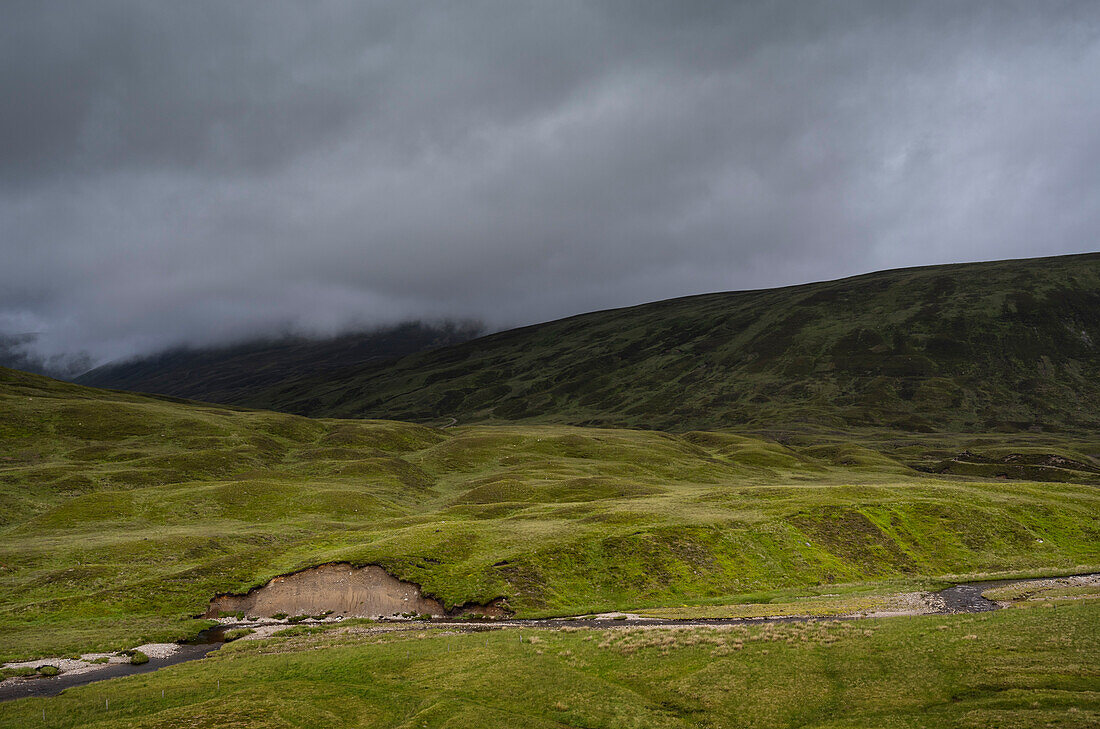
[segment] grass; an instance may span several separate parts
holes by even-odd
[[[0,668],[0,680],[1,680],[13,677],[28,677],[35,674],[37,672],[35,668],[27,667],[17,667],[13,668]]]
[[[1051,607],[1017,608],[989,614],[712,629],[532,630],[458,634],[436,629],[377,635],[339,630],[258,641],[238,641],[198,662],[71,690],[55,698],[22,700],[4,705],[0,726],[37,726],[44,710],[50,727],[89,727],[467,727],[816,727],[1091,727],[1100,722],[1100,603],[1067,602]]]
[[[399,422],[318,420],[94,390],[0,369],[0,443],[0,660],[92,651],[112,651],[193,634],[209,623],[196,619],[216,593],[246,590],[280,574],[325,562],[375,563],[451,605],[502,598],[521,616],[737,604],[747,595],[786,591],[787,598],[858,591],[873,583],[924,584],[947,575],[1080,573],[1100,563],[1100,492],[1089,481],[1043,482],[925,473],[911,466],[938,458],[941,450],[993,447],[993,436],[896,436],[881,431],[783,436],[694,431],[683,434],[546,425],[466,426],[441,430]],[[1095,439],[1038,434],[1034,441],[1085,458],[1100,451]]]
[[[250,628],[238,628],[236,629],[230,629],[223,634],[223,638],[225,642],[231,642],[252,634],[256,631]]]

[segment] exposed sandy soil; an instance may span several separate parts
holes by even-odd
[[[482,606],[464,606],[448,611],[439,600],[423,595],[419,586],[401,581],[374,565],[358,568],[346,563],[333,563],[274,578],[264,586],[243,595],[221,594],[211,601],[206,617],[215,618],[225,613],[234,614],[241,612],[250,617],[271,617],[278,614],[293,616],[330,614],[335,616],[380,618],[411,614],[426,614],[436,617],[463,615],[484,615],[490,617],[503,617],[507,614],[498,601]]]

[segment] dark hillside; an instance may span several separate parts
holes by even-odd
[[[290,337],[277,340],[254,341],[226,347],[169,350],[156,355],[102,366],[75,378],[75,382],[89,386],[161,394],[219,403],[234,403],[246,399],[259,390],[275,386],[285,380],[306,375],[322,375],[368,363],[395,359],[413,353],[469,340],[479,333],[477,326],[448,324],[436,326],[415,322],[370,332],[348,334],[329,339],[319,340]]]
[[[235,403],[310,415],[417,420],[455,418],[460,422],[526,421],[673,429],[811,424],[844,427],[862,424],[912,430],[1096,429],[1100,419],[1100,253],[1071,256],[893,270],[833,281],[769,290],[703,295],[584,315],[515,330],[334,375],[308,376],[234,399]]]

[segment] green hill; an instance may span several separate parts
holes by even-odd
[[[534,422],[681,430],[811,424],[838,427],[873,426],[918,431],[1094,430],[1100,426],[1100,253],[1059,257],[893,270],[834,281],[760,291],[709,294],[590,314],[505,332],[388,362],[317,376],[302,376],[233,399],[239,404],[314,416],[397,419],[424,422]]]
[[[320,376],[368,363],[392,360],[412,353],[469,340],[480,332],[476,325],[447,323],[438,325],[413,322],[368,332],[351,333],[328,339],[312,339],[297,337],[251,341],[222,347],[173,349],[153,355],[103,365],[74,378],[75,382],[89,386],[159,394],[218,403],[231,403],[244,400],[255,392],[303,375]]]
[[[520,616],[691,604],[771,600],[777,590],[846,593],[868,583],[921,583],[945,574],[1070,570],[1100,563],[1097,439],[1045,434],[986,436],[825,435],[792,437],[786,444],[722,432],[681,433],[524,424],[440,429],[389,421],[318,420],[92,389],[0,368],[0,659],[125,646],[195,631],[212,596],[260,585],[275,575],[332,561],[378,564],[452,605],[503,598]],[[1018,454],[1043,462],[1004,481],[995,473],[923,473],[950,463],[980,465]],[[1045,470],[1058,476],[1049,483],[1027,481]]]

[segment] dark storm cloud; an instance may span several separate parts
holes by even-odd
[[[8,3],[0,33],[0,255],[0,334],[37,333],[19,345],[30,357],[88,350],[97,359],[187,342],[206,343],[285,330],[325,332],[413,317],[475,317],[500,326],[702,291],[772,286],[905,265],[1095,250],[1100,223],[1100,7],[1092,2],[879,2],[610,2]]]

